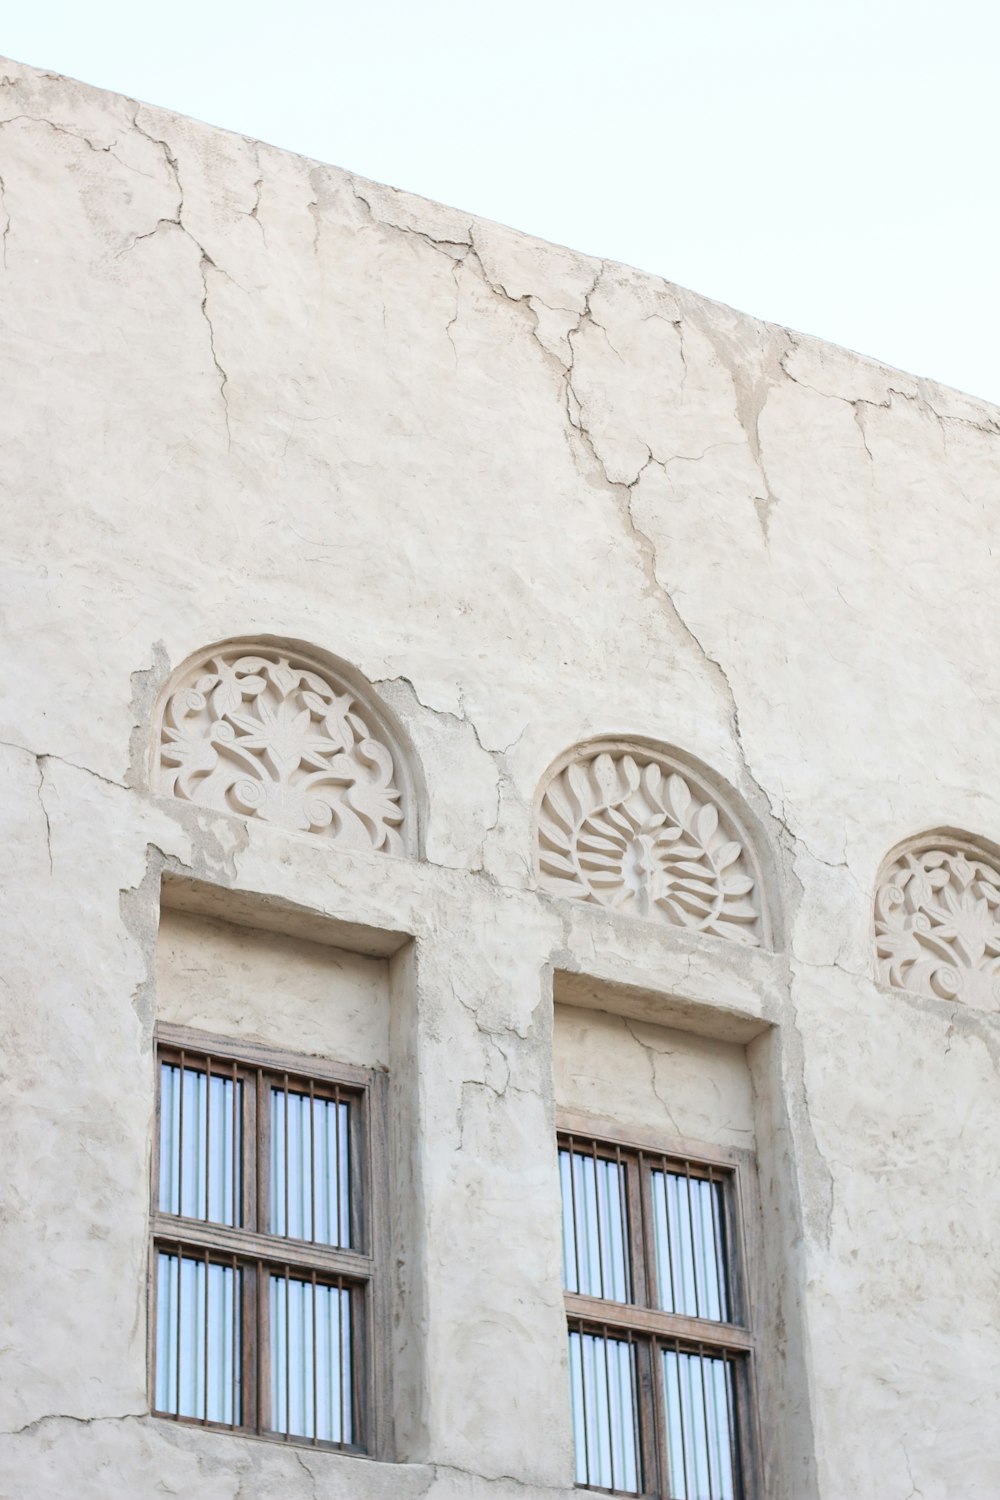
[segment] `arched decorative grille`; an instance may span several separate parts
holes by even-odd
[[[884,865],[878,881],[875,900],[875,934],[877,977],[882,984],[942,1000],[959,1000],[981,1009],[1000,1009],[1000,861],[965,835],[941,832],[919,836],[896,851]]]
[[[536,858],[540,886],[551,894],[593,903],[635,916],[703,932],[753,946],[767,942],[769,934],[759,869],[745,831],[725,801],[695,769],[668,752],[617,741],[580,747],[558,763],[542,791],[537,820]]]
[[[154,787],[204,807],[236,813],[323,837],[342,847],[401,855],[413,851],[413,817],[402,758],[380,705],[329,663],[297,649],[243,641],[218,645],[188,660],[170,683],[156,729]]]

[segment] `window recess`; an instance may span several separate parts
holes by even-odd
[[[599,1491],[685,1500],[753,1500],[758,1495],[753,1393],[753,1344],[746,1297],[739,1162],[673,1154],[565,1131],[558,1140],[562,1201],[562,1239],[576,1484]]]
[[[385,1221],[380,1198],[384,1174],[382,1144],[383,1074],[210,1038],[185,1028],[160,1027],[157,1046],[157,1112],[152,1201],[151,1401],[154,1413],[182,1422],[362,1454],[376,1454],[384,1445],[384,1368],[378,1336],[385,1326],[381,1239]]]

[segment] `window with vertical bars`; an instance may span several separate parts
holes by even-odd
[[[178,1028],[159,1028],[157,1053],[158,1099],[152,1214],[152,1406],[156,1413],[176,1420],[361,1453],[374,1452],[377,1363],[373,1333],[378,1282],[374,1246],[378,1218],[373,1191],[373,1092],[381,1075],[213,1040]]]
[[[578,1486],[621,1494],[652,1495],[672,1500],[752,1500],[755,1464],[752,1421],[752,1344],[747,1315],[736,1170],[729,1164],[662,1154],[589,1137],[561,1133],[558,1144],[562,1197],[562,1238],[576,1478]]]

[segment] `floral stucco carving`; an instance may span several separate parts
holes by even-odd
[[[540,886],[549,893],[620,910],[625,913],[757,946],[766,939],[766,923],[758,874],[744,835],[723,803],[687,766],[655,751],[612,746],[585,748],[551,778],[542,797],[538,820],[537,853]]]
[[[1000,866],[975,845],[947,835],[936,835],[923,840],[893,858],[880,877],[875,902],[875,930],[878,979],[884,984],[914,993],[949,1000],[959,1000],[981,1009],[1000,1009]]]
[[[332,670],[297,653],[245,644],[217,649],[196,659],[173,686],[164,706],[159,732],[157,787],[198,805],[236,813],[322,836],[348,849],[406,853],[406,809],[393,752],[370,709]]]

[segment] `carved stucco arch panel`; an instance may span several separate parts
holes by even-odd
[[[553,895],[597,904],[626,914],[754,946],[772,947],[773,931],[759,854],[735,793],[705,767],[674,749],[648,742],[611,738],[583,743],[558,758],[542,780],[536,800],[534,850],[536,874],[540,888]]]
[[[1000,850],[989,842],[955,829],[937,829],[911,838],[900,845],[885,859],[877,879],[874,908],[874,936],[878,984],[929,997],[962,1002],[983,1010],[1000,1010]]]
[[[265,636],[224,641],[193,654],[173,673],[160,696],[154,719],[152,789],[211,809],[233,813],[322,837],[343,848],[414,857],[418,850],[414,759],[399,726],[359,672],[335,657],[304,643]]]

